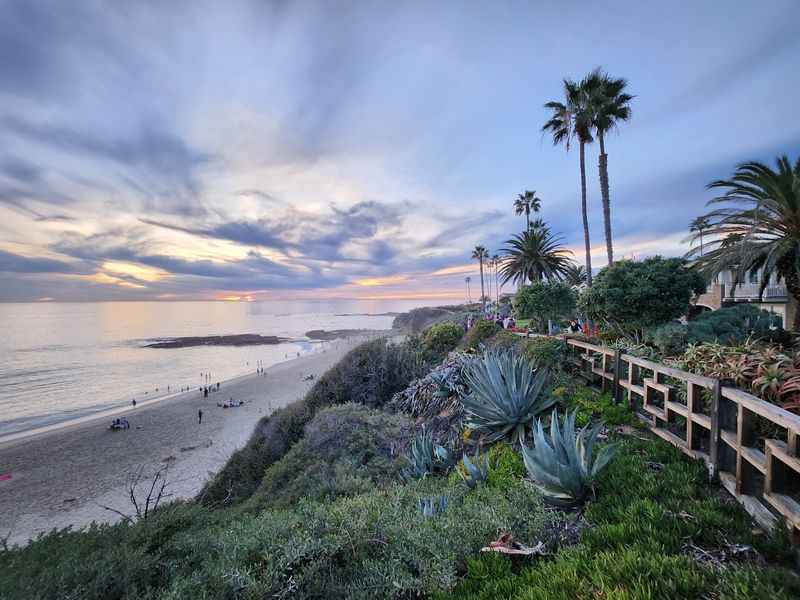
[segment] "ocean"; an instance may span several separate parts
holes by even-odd
[[[327,342],[311,342],[304,334],[311,329],[390,329],[393,317],[390,313],[406,311],[413,307],[442,304],[435,300],[323,300],[315,301],[27,303],[0,303],[0,437],[86,416],[128,404],[168,395],[187,387],[199,387],[210,377],[211,383],[254,372],[259,365],[266,367],[311,352],[322,351]],[[158,338],[236,334],[245,333],[278,336],[292,340],[275,345],[236,347],[205,346],[169,349],[143,347]]]

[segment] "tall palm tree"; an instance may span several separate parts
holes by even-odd
[[[518,196],[514,203],[515,214],[518,216],[525,213],[526,219],[526,228],[529,229],[531,225],[530,220],[530,212],[538,213],[541,207],[541,199],[537,197],[535,191],[525,190],[523,194],[518,194]]]
[[[699,233],[700,255],[701,257],[703,254],[703,232],[709,228],[710,224],[707,218],[700,216],[691,221],[689,229],[691,233]]]
[[[514,236],[506,242],[507,246],[502,249],[506,257],[501,272],[503,284],[511,279],[516,282],[551,280],[560,280],[565,277],[570,261],[571,252],[561,244],[561,238],[553,235],[547,226],[529,230]]]
[[[474,248],[472,254],[472,258],[478,260],[480,265],[481,289],[481,299],[483,312],[485,313],[485,301],[486,301],[484,289],[484,260],[488,258],[488,252],[484,246],[479,245]]]
[[[610,199],[608,169],[608,158],[605,148],[605,136],[607,132],[616,128],[620,122],[628,121],[631,116],[630,102],[635,97],[625,92],[627,80],[623,78],[612,78],[598,67],[583,79],[580,85],[581,90],[586,96],[586,103],[590,116],[592,128],[596,135],[600,147],[599,164],[599,173],[603,210],[607,255],[609,266],[613,261],[613,251],[610,209]]]
[[[467,276],[465,279],[466,286],[467,292],[467,302],[471,304],[471,296],[470,287],[471,277]]]
[[[556,101],[548,102],[544,106],[552,112],[551,118],[542,126],[542,131],[551,133],[554,145],[563,143],[568,151],[573,138],[578,140],[579,146],[580,170],[581,182],[581,204],[584,234],[586,271],[587,271],[587,285],[591,286],[592,282],[591,270],[591,253],[586,191],[585,150],[585,146],[593,141],[592,133],[592,120],[587,104],[587,95],[579,84],[566,78],[563,83],[565,99],[563,103]]]
[[[587,279],[585,267],[576,263],[571,262],[567,267],[564,279],[565,283],[573,287],[577,287],[585,284]]]
[[[714,181],[708,185],[708,189],[725,189],[723,194],[711,200],[709,204],[728,204],[723,208],[717,208],[703,216],[709,223],[704,230],[711,239],[705,246],[710,249],[697,257],[698,248],[691,249],[686,257],[695,258],[694,265],[710,280],[723,271],[730,270],[734,272],[734,286],[738,285],[748,273],[762,272],[760,295],[765,289],[772,274],[784,280],[789,293],[796,302],[800,302],[800,158],[792,165],[784,154],[776,160],[777,171],[760,162],[747,162],[739,165],[731,179]],[[800,311],[796,311],[792,327],[796,332],[800,327]],[[693,241],[704,233],[698,230],[692,237]]]
[[[498,270],[501,263],[501,257],[496,252],[491,258],[492,265],[494,270],[495,287],[496,295],[496,306],[499,310],[500,283],[499,282]]]

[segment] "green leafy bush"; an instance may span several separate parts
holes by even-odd
[[[618,426],[622,425],[639,426],[639,421],[627,402],[616,403],[610,393],[601,393],[582,385],[569,388],[556,388],[553,393],[567,410],[577,411],[577,422],[579,426],[583,426],[594,420],[599,420],[611,426]]]
[[[491,350],[502,351],[514,350],[520,347],[525,338],[515,334],[509,330],[501,329],[485,342],[486,347]]]
[[[500,442],[491,446],[488,453],[490,467],[487,481],[487,485],[501,489],[512,486],[526,475],[526,471],[521,454],[509,444],[504,442]]]
[[[461,325],[451,322],[444,322],[432,326],[425,331],[422,336],[422,341],[425,347],[430,351],[439,354],[446,354],[456,348],[464,334],[464,330]]]
[[[543,337],[534,337],[523,340],[521,347],[522,356],[528,360],[532,364],[552,370],[563,370],[567,356],[567,352],[564,342],[555,338]]]
[[[533,371],[529,363],[523,358],[510,352],[487,352],[482,358],[471,363],[466,373],[466,378],[469,394],[462,399],[465,426],[485,437],[485,442],[491,443],[506,438],[523,439],[534,417],[554,404],[555,399],[550,396],[545,388],[548,377],[546,369]]]
[[[537,493],[521,481],[504,490],[483,486],[471,491],[461,484],[452,485],[440,478],[428,479],[328,502],[301,501],[288,509],[267,510],[259,514],[235,509],[212,511],[199,505],[175,505],[138,524],[95,527],[87,533],[63,532],[50,534],[24,548],[0,553],[0,592],[5,600],[52,599],[104,600],[225,598],[232,599],[279,598],[413,598],[453,586],[466,557],[476,553],[501,530],[510,531],[520,540],[535,540],[550,522]],[[420,498],[446,497],[447,509],[427,519],[419,511]]]
[[[291,446],[302,437],[305,427],[319,410],[332,406],[352,402],[371,407],[381,407],[389,401],[393,395],[407,387],[412,381],[428,372],[431,364],[426,361],[418,338],[412,337],[397,345],[382,338],[361,344],[346,354],[338,363],[319,378],[303,399],[275,412],[259,421],[252,436],[244,448],[236,452],[216,476],[205,487],[198,498],[207,506],[215,506],[235,504],[249,497],[258,487],[267,468],[286,454]]]
[[[688,268],[685,260],[677,258],[664,258],[656,256],[642,261],[620,260],[602,269],[595,279],[592,287],[584,290],[579,297],[579,306],[584,314],[596,321],[605,322],[635,338],[640,340],[645,329],[677,319],[688,311],[692,295],[705,291],[705,280],[696,270]]]
[[[469,349],[476,349],[499,331],[501,330],[500,325],[493,321],[485,319],[478,319],[466,333],[462,341],[462,347]]]
[[[686,336],[688,343],[704,343],[717,342],[728,345],[742,343],[748,338],[779,343],[785,343],[789,341],[790,336],[779,324],[780,318],[751,304],[738,304],[738,305],[704,313],[688,323]]]
[[[668,323],[646,330],[643,341],[657,348],[662,356],[672,357],[682,353],[686,349],[688,342],[687,334],[688,332],[688,327],[678,323]]]
[[[262,482],[252,499],[252,504],[259,507],[282,507],[291,505],[303,497],[315,499],[332,498],[342,495],[352,495],[383,486],[398,479],[403,462],[400,456],[412,434],[412,423],[403,415],[386,413],[355,404],[347,404],[321,410],[306,426],[303,437],[293,445],[286,455],[267,469]]]
[[[572,317],[575,312],[577,295],[573,288],[565,283],[555,282],[536,282],[529,285],[523,286],[513,298],[514,313],[521,319],[531,319],[540,333],[547,333],[548,320],[558,321]]]

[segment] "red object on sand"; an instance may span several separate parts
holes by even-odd
[[[0,481],[3,481],[12,479],[12,475],[10,473],[6,473],[4,474],[0,474]]]

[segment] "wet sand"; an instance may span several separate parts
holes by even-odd
[[[309,375],[320,376],[363,339],[347,339],[325,344],[327,349],[274,365],[266,370],[266,376],[249,375],[223,382],[219,392],[210,393],[208,399],[195,390],[121,412],[129,419],[132,428],[122,431],[109,431],[110,416],[99,417],[0,444],[0,473],[11,473],[11,480],[0,480],[0,537],[9,536],[9,542],[21,544],[43,532],[68,526],[81,527],[93,522],[115,522],[122,517],[103,507],[108,506],[129,515],[132,511],[127,483],[129,476],[141,467],[148,476],[167,464],[168,491],[174,495],[170,499],[195,497],[205,483],[250,436],[257,421],[274,410],[302,397],[315,381],[306,379]],[[243,406],[225,409],[216,406],[232,398],[245,401]],[[203,409],[202,424],[198,424],[198,412]]]

